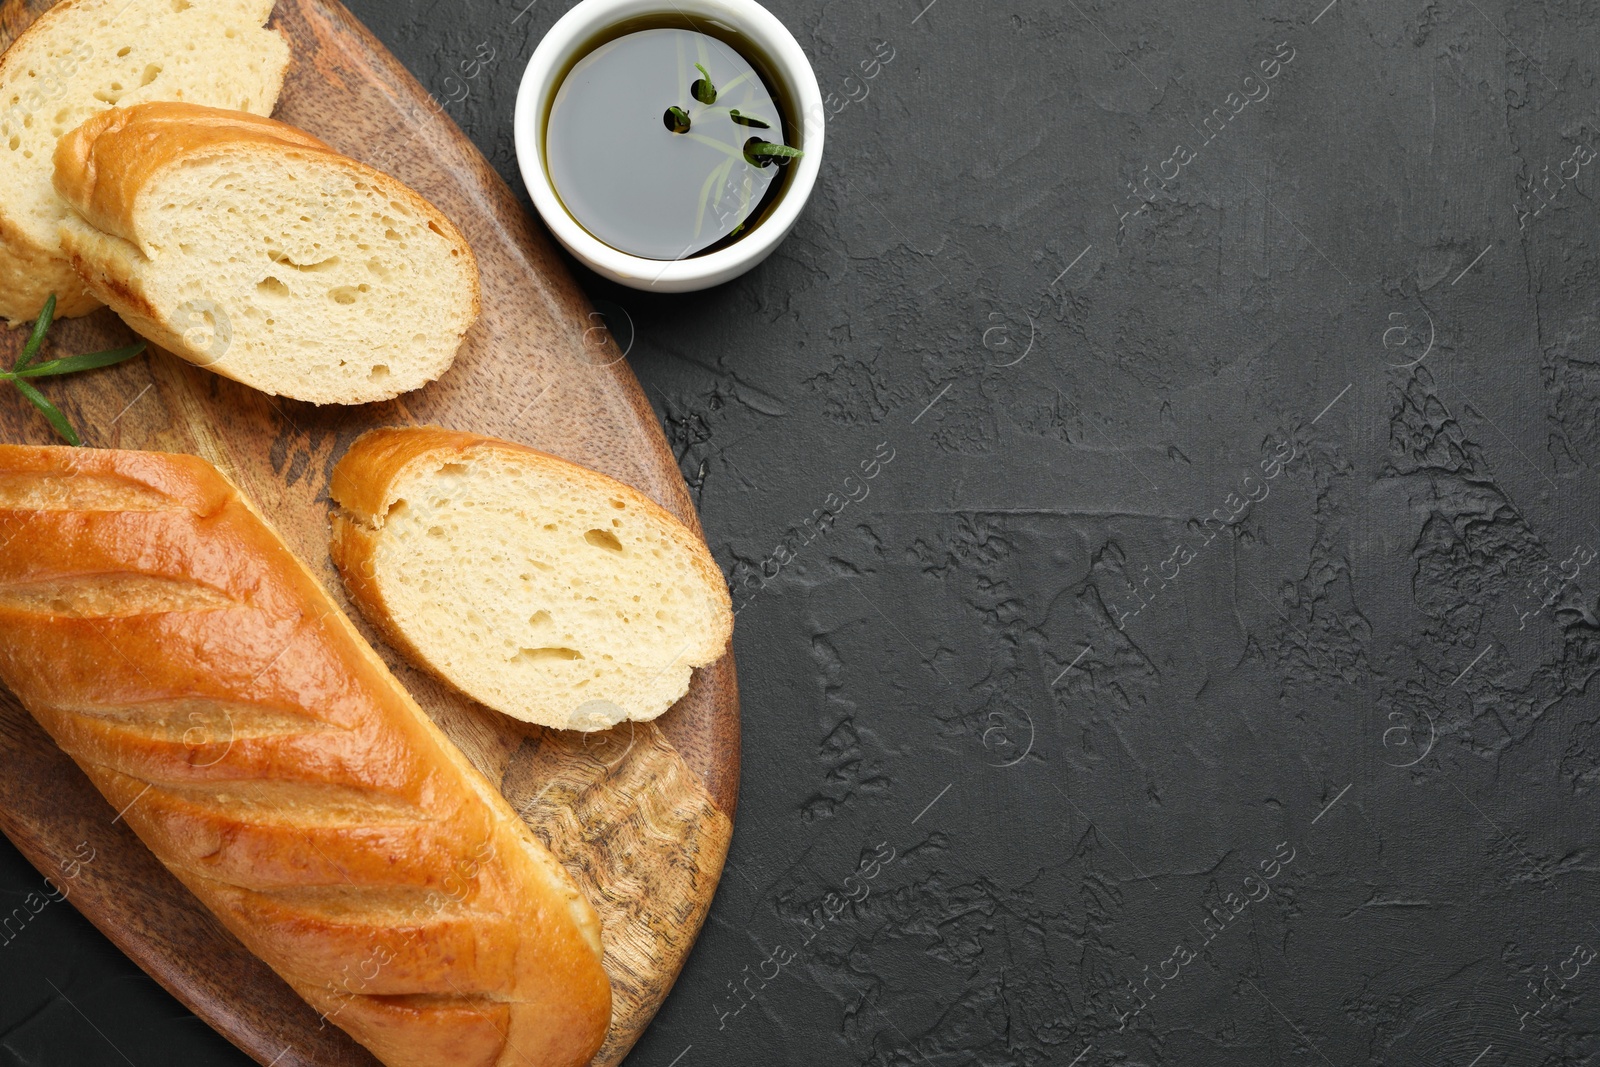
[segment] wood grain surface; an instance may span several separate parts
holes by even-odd
[[[484,313],[442,380],[391,402],[354,408],[322,407],[268,397],[157,351],[118,367],[43,384],[91,446],[193,452],[217,464],[244,489],[327,585],[426,710],[506,796],[570,871],[600,912],[615,1003],[611,1032],[596,1064],[615,1064],[628,1052],[670,989],[704,919],[723,867],[737,801],[739,750],[738,692],[731,655],[696,674],[688,695],[659,720],[584,737],[512,722],[459,696],[400,660],[349,606],[327,555],[329,471],[355,436],[375,426],[431,423],[524,442],[610,474],[639,488],[699,529],[682,477],[638,384],[539,225],[525,214],[501,179],[410,74],[335,0],[279,0],[272,24],[288,35],[295,56],[276,116],[406,181],[450,216],[470,240],[482,268]],[[0,828],[118,946],[191,1009],[263,1064],[371,1064],[373,1057],[317,1015],[219,926],[135,838],[105,801],[7,692],[0,695]],[[65,353],[128,343],[128,331],[107,311],[55,327],[52,350]],[[19,397],[0,391],[0,438],[16,442],[56,443],[47,423]],[[9,0],[0,11],[0,45],[51,5],[43,0]],[[8,367],[25,339],[20,330],[0,335],[0,358]]]

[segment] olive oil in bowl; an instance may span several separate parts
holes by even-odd
[[[793,105],[781,93],[771,67],[752,41],[705,19],[665,16],[625,21],[598,37],[591,48],[579,49],[551,102],[544,124],[544,158],[549,179],[565,211],[590,235],[616,250],[645,259],[675,261],[727,247],[759,226],[783,194],[791,161],[801,154],[788,143],[797,127]]]

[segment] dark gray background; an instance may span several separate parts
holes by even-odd
[[[696,952],[631,1063],[652,1067],[765,1064],[1374,1064],[1467,1067],[1600,1062],[1599,859],[1600,710],[1587,688],[1600,663],[1600,532],[1592,502],[1600,453],[1600,309],[1595,206],[1600,15],[1593,3],[1445,0],[1176,3],[782,0],[773,4],[835,97],[820,185],[801,224],[770,261],[740,281],[698,296],[649,297],[580,276],[622,335],[697,498],[711,546],[733,582],[794,556],[739,612],[736,636],[745,726],[742,802],[727,873]],[[244,1063],[64,906],[52,906],[0,952],[0,1064]],[[569,0],[359,0],[353,8],[441,100],[483,41],[497,53],[450,111],[520,193],[509,119],[526,57]],[[0,856],[0,912],[41,883],[8,845]],[[1157,181],[1180,143],[1196,155],[1164,189]],[[817,537],[803,521],[863,492]],[[895,50],[888,66],[861,68],[883,40]],[[861,476],[881,442],[894,460]],[[1268,81],[1260,64],[1293,53]],[[1128,191],[1149,177],[1149,207]]]

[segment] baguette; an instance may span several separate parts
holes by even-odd
[[[358,439],[334,469],[329,490],[340,509],[333,517],[331,553],[358,608],[411,660],[491,708],[517,718],[561,729],[600,730],[627,719],[650,720],[670,708],[688,689],[692,671],[723,656],[734,625],[728,589],[700,536],[642,493],[605,475],[522,445],[430,427],[373,431]]]
[[[266,392],[315,403],[355,404],[390,399],[443,375],[479,311],[479,277],[471,249],[457,228],[425,199],[388,175],[341,155],[303,130],[245,113],[169,102],[117,109],[95,117],[60,140],[55,153],[54,187],[76,213],[61,223],[61,245],[90,292],[110,306],[138,333],[182,358]]]
[[[393,1067],[585,1064],[603,1041],[611,1012],[596,913],[504,799],[426,717],[313,577],[231,484],[199,458],[155,453],[0,445],[0,676],[152,851],[231,931],[312,1005]]]
[[[51,186],[52,155],[58,138],[92,116],[116,106],[171,99],[270,114],[277,100],[289,61],[288,44],[279,32],[263,28],[272,9],[272,0],[63,0],[39,17],[0,57],[0,315],[14,324],[33,319],[53,291],[58,297],[56,316],[82,316],[101,305],[84,287],[60,248],[59,223],[68,213]]]

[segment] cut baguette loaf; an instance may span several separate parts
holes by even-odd
[[[314,1007],[393,1067],[573,1067],[588,1063],[607,1031],[611,1005],[596,913],[503,797],[432,724],[305,567],[219,472],[195,456],[0,445],[0,677],[106,797],[147,846],[231,931]]]
[[[687,692],[692,670],[724,655],[733,625],[728,587],[700,537],[645,495],[605,475],[522,445],[430,427],[373,431],[358,439],[332,472],[331,493],[340,510],[334,514],[331,553],[357,606],[411,660],[480,702],[513,717],[557,728],[591,731],[660,715]]]
[[[264,29],[273,0],[64,0],[38,18],[0,57],[0,315],[14,324],[33,319],[53,291],[58,295],[57,316],[76,316],[94,310],[101,302],[87,292],[60,248],[59,226],[67,211],[52,187],[52,158],[58,138],[94,115],[116,106],[155,100],[177,100],[271,114],[290,58],[287,43],[277,31]]]
[[[54,184],[76,215],[61,223],[62,246],[91,292],[112,307],[134,330],[184,359],[269,393],[317,403],[357,404],[391,398],[435,380],[447,369],[479,309],[479,279],[473,254],[457,227],[421,196],[385,174],[342,155],[295,127],[243,113],[163,102],[117,109],[98,116],[61,139],[56,151]]]

